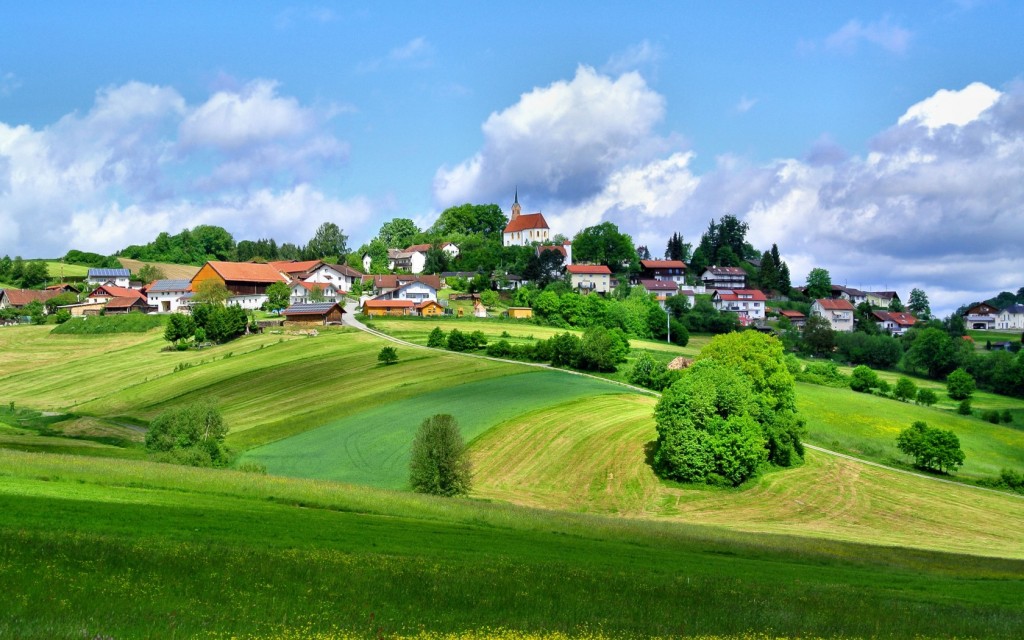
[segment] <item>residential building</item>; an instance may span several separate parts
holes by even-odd
[[[571,265],[565,268],[570,275],[571,287],[583,293],[597,292],[602,293],[608,293],[611,289],[611,272],[608,266],[602,265]]]
[[[894,335],[902,335],[916,324],[917,320],[912,314],[905,312],[873,311],[872,313],[880,329],[888,332]]]
[[[233,295],[225,302],[230,305],[236,305],[249,310],[259,309],[267,301],[266,288],[276,282],[288,283],[288,278],[270,264],[226,262],[220,261],[210,261],[203,266],[191,281],[191,290],[199,293],[206,282],[215,282],[225,287]]]
[[[1020,330],[1024,331],[1024,304],[1013,304],[1000,311],[996,320],[996,328],[1002,330]]]
[[[649,293],[655,295],[660,307],[665,310],[668,298],[678,293],[678,286],[676,282],[668,280],[642,279],[638,284],[644,288]]]
[[[86,283],[92,285],[97,285],[109,283],[119,287],[130,288],[130,272],[128,269],[90,268],[87,273]]]
[[[183,299],[190,291],[191,284],[189,280],[167,279],[154,281],[146,289],[146,294],[148,305],[156,308],[157,312],[164,313],[171,313],[178,312],[183,305]]]
[[[890,307],[893,301],[901,302],[898,293],[894,291],[881,291],[877,292],[866,292],[867,300],[872,306],[886,308]]]
[[[100,303],[105,304],[115,298],[140,299],[148,306],[148,301],[144,295],[138,290],[121,287],[109,284],[104,284],[97,287],[86,296],[86,303]]]
[[[52,290],[2,289],[0,292],[0,309],[9,308],[19,309],[34,301],[38,301],[44,305],[44,313],[46,313],[45,302],[59,295],[61,291]]]
[[[979,303],[973,305],[966,310],[963,315],[967,328],[977,330],[990,330],[995,329],[997,316],[1001,312],[997,308],[987,303]]]
[[[550,240],[550,229],[546,221],[541,213],[522,214],[517,193],[512,208],[511,218],[503,233],[503,246],[528,246],[535,243],[544,243]]]
[[[712,303],[719,311],[736,313],[744,325],[753,322],[764,320],[767,299],[764,293],[759,290],[749,289],[716,289],[712,295]]]
[[[849,300],[841,299],[819,299],[815,300],[811,307],[811,315],[819,316],[824,318],[829,321],[831,328],[835,331],[848,332],[852,332],[854,328],[854,306]]]
[[[539,257],[543,251],[554,251],[561,254],[563,258],[563,266],[568,266],[572,264],[572,242],[566,241],[559,245],[538,245],[536,248],[536,255]]]
[[[290,289],[289,301],[291,305],[321,304],[327,302],[334,302],[344,299],[345,292],[341,291],[332,283],[306,282],[308,281],[295,280],[289,285]],[[323,299],[315,302],[311,297],[315,289],[318,289]]]
[[[686,266],[684,262],[677,260],[640,260],[641,271],[640,280],[669,280],[674,282],[678,285],[683,285],[685,282],[685,274]]]
[[[780,318],[784,317],[788,319],[794,328],[801,329],[805,326],[807,318],[806,315],[799,311],[793,310],[779,310],[778,313]]]
[[[436,299],[436,293],[441,287],[440,277],[435,275],[384,274],[386,275],[367,275],[362,277],[362,283],[365,292],[373,297],[381,297],[411,283],[420,283],[426,286],[418,291],[426,291],[433,290],[434,294],[431,299]]]
[[[424,301],[416,305],[415,309],[418,314],[425,317],[439,316],[444,315],[445,309],[437,300],[425,300]]]
[[[709,289],[746,289],[746,273],[742,268],[736,267],[726,267],[712,266],[707,268],[701,276],[704,285]]]
[[[866,292],[848,287],[839,285],[832,285],[832,297],[844,299],[852,303],[855,307],[860,304],[867,301],[868,294]]]

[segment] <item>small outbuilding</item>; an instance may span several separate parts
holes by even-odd
[[[532,308],[528,307],[509,307],[507,311],[509,319],[527,319],[532,318],[533,314]]]
[[[415,304],[412,300],[404,299],[391,300],[387,299],[368,299],[363,304],[363,314],[370,316],[380,316],[384,315],[395,316],[399,316],[410,315],[415,308]]]
[[[337,302],[324,302],[322,303],[298,304],[289,307],[283,311],[286,325],[296,324],[311,325],[325,325],[333,323],[339,324],[343,322],[344,311]]]
[[[415,306],[420,315],[425,317],[434,316],[439,316],[444,315],[445,311],[444,307],[441,304],[434,300],[426,300]]]

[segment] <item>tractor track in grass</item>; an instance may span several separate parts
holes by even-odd
[[[466,357],[475,358],[552,370],[558,370],[569,374],[592,378],[621,386],[634,391],[661,398],[661,394],[652,390],[582,372],[553,368],[547,364],[523,362],[516,360],[497,358],[484,355],[449,351],[412,343],[368,327],[361,322],[355,319],[356,307],[355,303],[349,302],[345,310],[349,315],[344,322],[348,326],[359,329],[370,334],[406,347],[457,354]],[[853,456],[804,442],[804,447],[832,456],[906,475],[952,485],[1024,499],[1024,495],[1020,494],[936,477],[887,465]]]

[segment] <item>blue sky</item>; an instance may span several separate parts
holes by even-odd
[[[932,2],[506,3],[209,3],[19,3],[6,8],[0,26],[0,255],[58,256],[70,248],[106,252],[195,224],[221,224],[239,239],[266,237],[303,243],[324,219],[337,222],[358,246],[391,217],[410,217],[427,226],[446,205],[495,201],[508,211],[516,186],[525,210],[542,210],[556,231],[570,236],[582,227],[610,219],[658,254],[673,230],[696,242],[710,219],[730,212],[748,221],[756,247],[778,243],[798,282],[814,265],[827,267],[834,281],[865,288],[926,289],[938,311],[1024,285],[1024,59],[1019,42],[1024,22],[1024,2]]]

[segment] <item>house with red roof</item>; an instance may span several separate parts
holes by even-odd
[[[798,329],[802,329],[806,325],[807,316],[800,311],[792,310],[778,310],[778,316],[787,318],[790,322],[792,326]]]
[[[641,272],[639,280],[669,280],[674,282],[678,285],[684,284],[686,266],[684,262],[677,260],[640,260]]]
[[[327,283],[309,282],[301,280],[294,280],[290,285],[290,295],[289,300],[291,305],[303,305],[314,303],[311,297],[315,290],[319,290],[322,299],[314,302],[334,302],[344,298],[345,292],[341,291],[332,283]]]
[[[521,214],[521,207],[518,201],[518,194],[516,193],[515,200],[512,206],[512,216],[503,233],[503,246],[529,246],[535,243],[544,243],[550,241],[550,228],[541,213]]]
[[[765,294],[759,290],[749,289],[716,289],[712,295],[712,304],[721,312],[732,312],[737,314],[744,325],[753,322],[764,320],[767,300]]]
[[[364,300],[363,305],[363,313],[368,316],[395,315],[401,316],[414,314],[416,303],[411,300],[405,299],[375,299]]]
[[[815,300],[811,307],[811,315],[822,317],[829,321],[831,327],[834,331],[851,332],[854,330],[854,313],[855,309],[852,303],[844,299],[840,298],[838,299],[819,299]]]
[[[582,293],[596,292],[601,293],[608,293],[611,289],[611,272],[608,266],[602,265],[571,265],[565,268],[570,276],[571,287]]]
[[[44,305],[44,313],[46,313],[45,306],[45,302],[61,294],[60,290],[37,290],[15,289],[0,289],[0,309],[9,308],[21,309],[26,305],[34,301],[37,301]]]
[[[252,310],[259,309],[267,301],[266,288],[276,282],[288,283],[288,277],[270,263],[247,263],[216,261],[210,261],[205,264],[191,280],[191,288],[193,292],[199,292],[206,282],[214,282],[224,286],[232,295],[226,303]]]
[[[873,311],[872,313],[880,329],[887,331],[894,335],[902,335],[916,324],[917,320],[912,314],[905,312]]]

